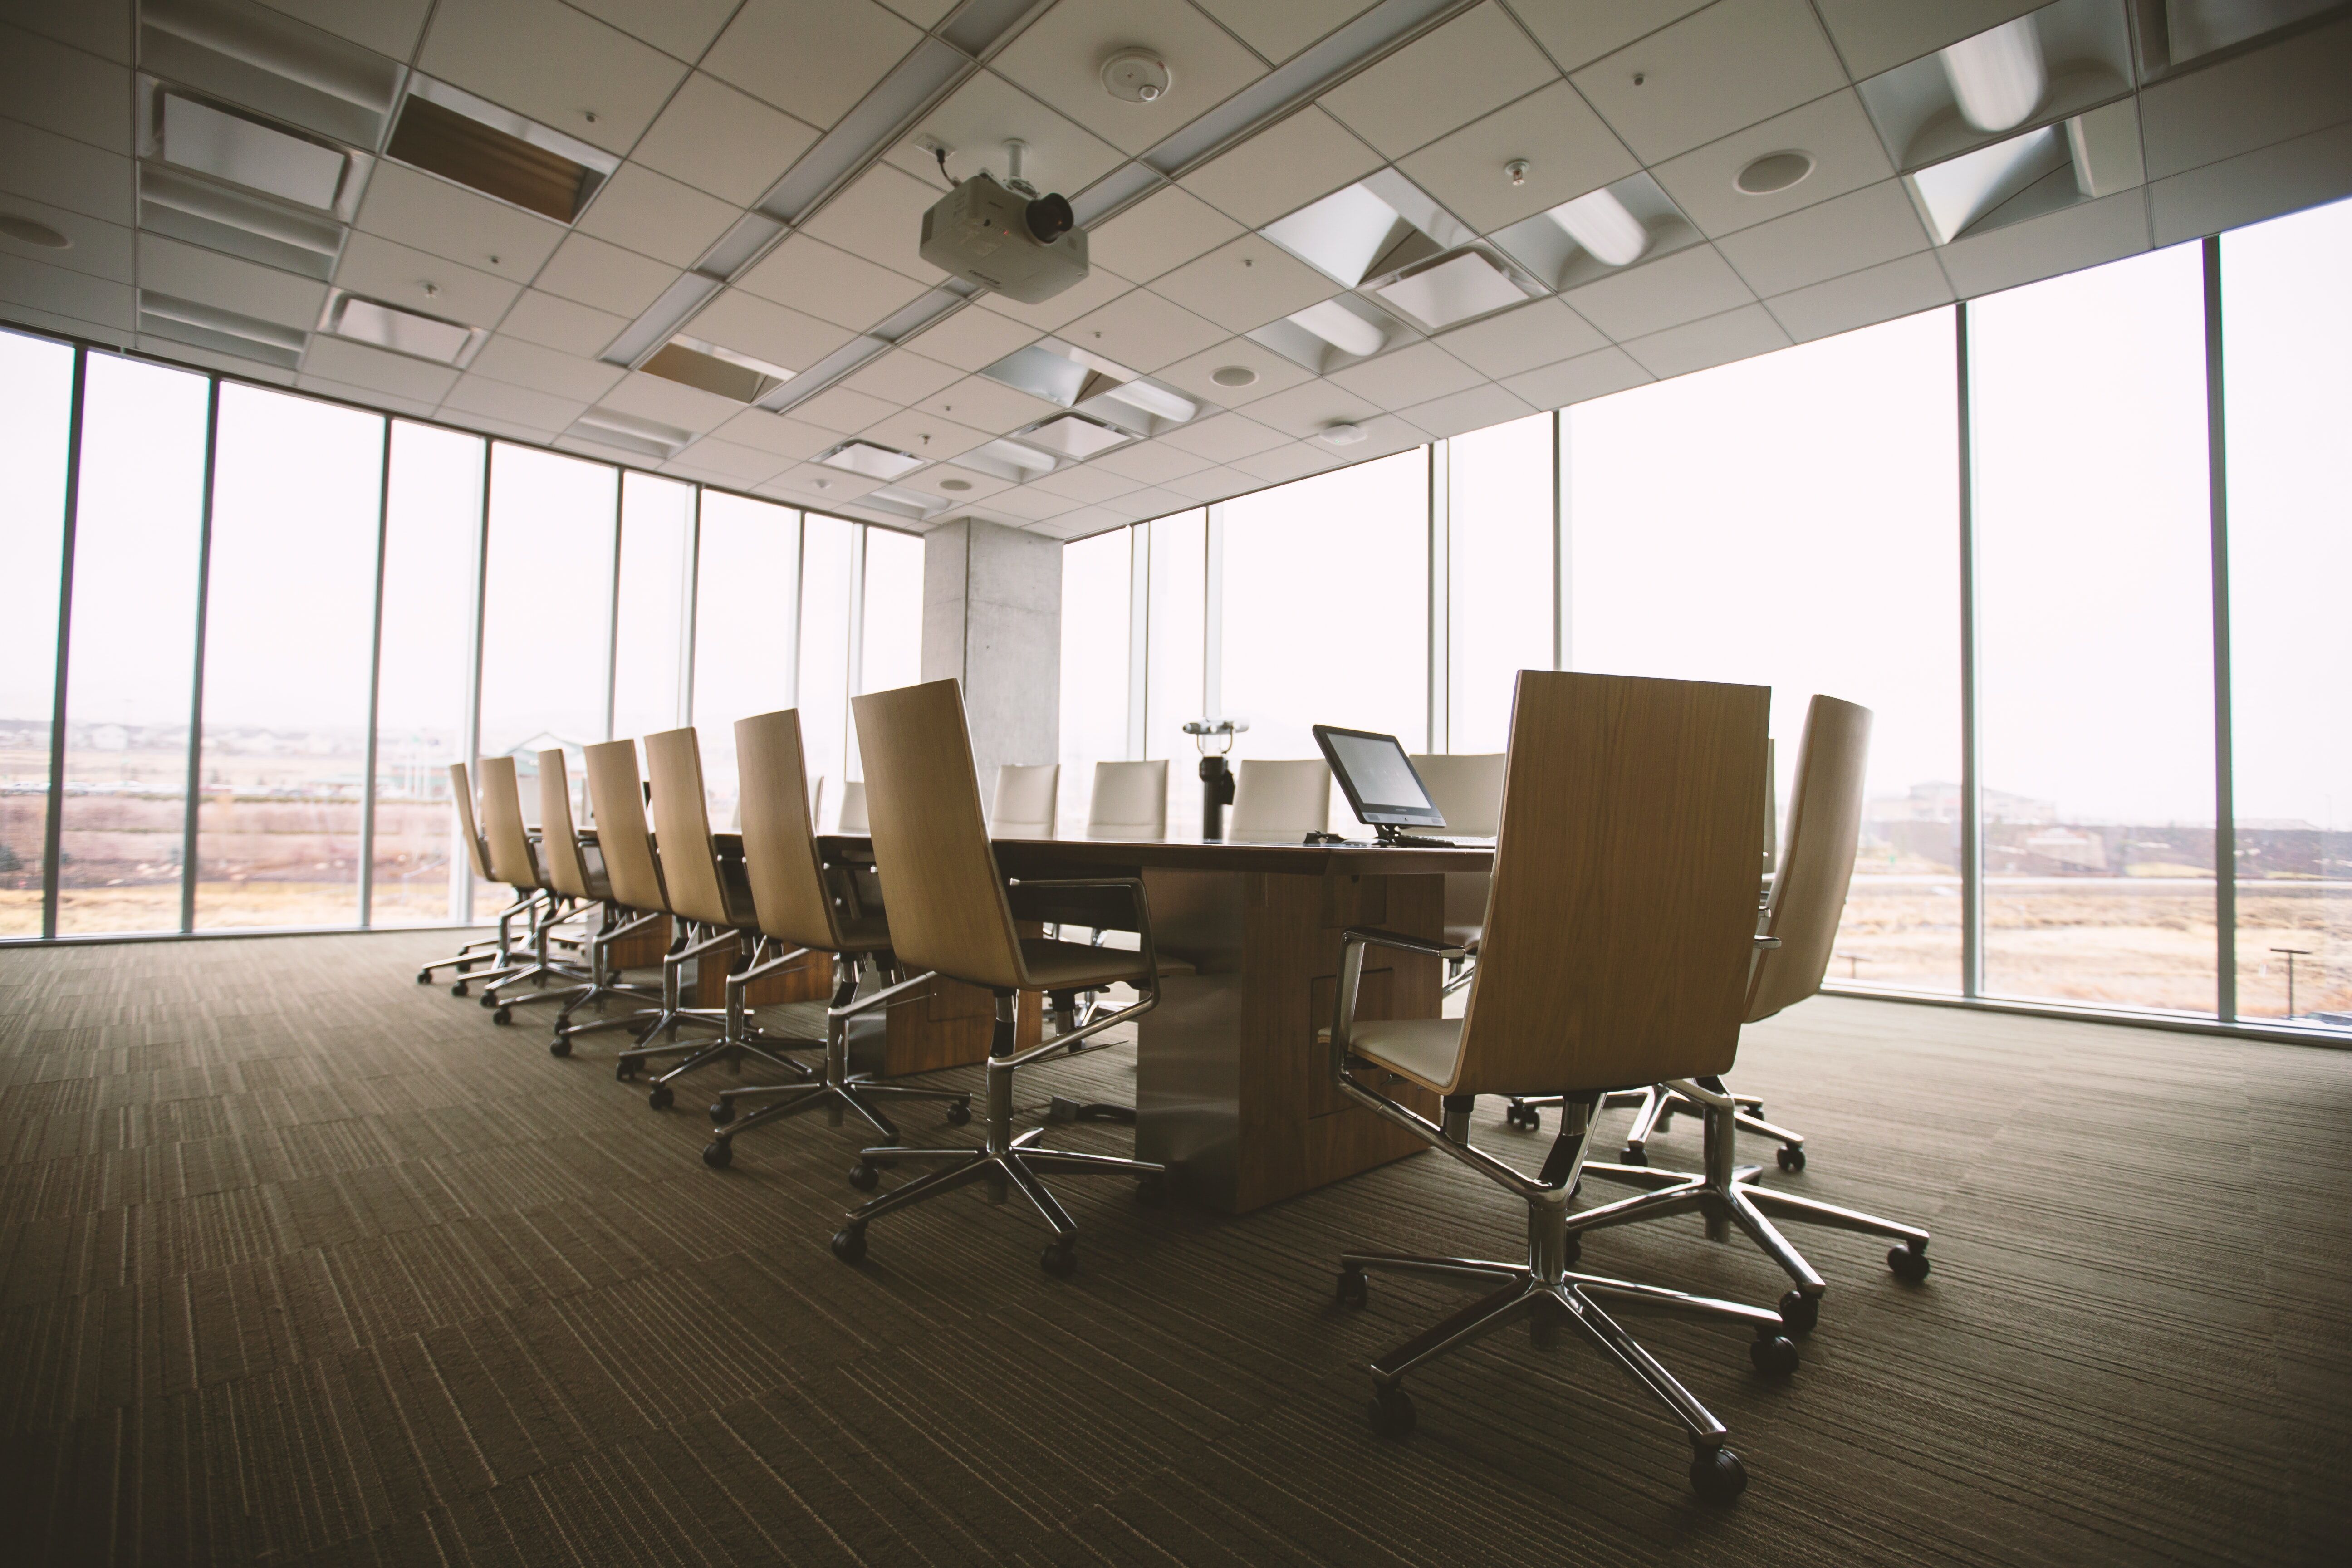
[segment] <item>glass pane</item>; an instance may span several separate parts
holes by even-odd
[[[2228,465],[2234,801],[2239,872],[2237,954],[2239,1015],[2352,1026],[2352,706],[2344,674],[2352,668],[2352,622],[2337,602],[2352,574],[2352,299],[2344,287],[2346,258],[2352,255],[2352,201],[2234,232],[2222,239]]]
[[[866,525],[857,685],[859,692],[887,690],[918,683],[921,680],[921,631],[923,595],[924,546],[921,538]],[[854,721],[845,727],[846,772],[862,778]]]
[[[371,924],[377,926],[438,924],[465,919],[459,874],[467,857],[457,838],[446,767],[467,757],[467,731],[482,526],[483,439],[397,419],[393,425],[383,596],[383,629],[378,707],[377,798]]]
[[[1095,762],[1127,758],[1133,530],[1123,528],[1066,545],[1063,553],[1059,718],[1061,774],[1057,810],[1062,832],[1080,832],[1087,820]]]
[[[1945,993],[1959,989],[1958,471],[1954,323],[1948,310],[1909,318],[1576,405],[1565,415],[1571,552],[1570,668],[1772,686],[1777,797],[1784,817],[1808,706],[1816,692],[1864,704],[1874,712],[1860,850],[1831,970],[1833,979]]]
[[[203,497],[207,388],[205,377],[92,352],[88,359],[68,657],[68,728],[58,929],[62,933],[179,929],[196,584]]]
[[[0,937],[40,934],[66,465],[70,414],[73,351],[68,345],[0,331],[0,573],[18,585],[5,616],[0,616]]]
[[[499,442],[493,445],[484,610],[479,749],[481,756],[515,756],[526,821],[538,818],[536,755],[558,744],[575,753],[606,734],[614,565],[617,470],[604,465]],[[477,916],[493,912],[507,897],[503,889],[477,889]]]
[[[687,721],[684,668],[690,604],[693,515],[696,489],[690,485],[630,471],[623,479],[623,525],[618,589],[613,735],[637,736],[677,727]]]
[[[2193,243],[1996,295],[1969,306],[1979,566],[1984,812],[1986,988],[2000,994],[2210,1013],[2215,1002],[2211,621],[2200,256]]]
[[[226,381],[221,386],[209,568],[198,820],[196,922],[199,928],[336,926],[356,924],[384,420],[380,416]]]
[[[807,769],[811,779],[825,778],[821,819],[835,816],[847,763],[850,595],[853,592],[852,554],[854,524],[811,512],[804,522],[802,560],[798,695]]]
[[[733,823],[739,784],[734,760],[733,724],[740,719],[791,707],[793,700],[801,514],[793,509],[708,489],[703,492],[698,553],[692,708],[715,824]]]
[[[1181,730],[1183,723],[1202,716],[1206,512],[1202,509],[1157,520],[1148,525],[1149,583],[1146,742],[1144,758],[1170,758],[1167,819],[1171,835],[1196,834],[1201,816],[1196,744]]]
[[[1251,725],[1234,748],[1241,758],[1318,758],[1310,726],[1318,722],[1396,734],[1409,752],[1425,750],[1428,723],[1428,462],[1424,447],[1252,494],[1223,505],[1223,711]],[[1335,784],[1329,817],[1338,832],[1354,825]]]
[[[1552,668],[1554,598],[1552,415],[1539,415],[1454,438],[1449,444],[1452,534],[1450,546],[1451,634],[1448,751],[1465,753],[1498,752],[1507,746],[1515,676],[1520,668]]]

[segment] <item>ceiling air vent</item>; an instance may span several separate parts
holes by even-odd
[[[354,295],[338,294],[330,299],[325,328],[338,336],[451,366],[463,363],[485,333],[478,329]]]
[[[816,458],[818,463],[867,477],[886,480],[895,479],[924,466],[924,460],[912,455],[861,440],[850,440]]]
[[[638,368],[643,372],[740,403],[753,404],[793,377],[795,373],[702,340],[681,336],[674,338]]]
[[[417,78],[403,105],[386,152],[391,157],[513,205],[569,224],[619,163],[612,155],[430,79]]]
[[[290,369],[299,367],[306,342],[303,331],[211,305],[142,289],[139,296],[139,331],[143,333]]]

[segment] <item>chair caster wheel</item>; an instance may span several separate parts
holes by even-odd
[[[469,983],[461,979],[452,984],[449,989],[449,994],[454,996],[462,997],[469,995]]]
[[[879,1185],[880,1174],[879,1168],[869,1163],[860,1162],[849,1173],[848,1180],[853,1188],[866,1192],[873,1191]]]
[[[1689,1472],[1693,1486],[1701,1497],[1712,1502],[1727,1503],[1738,1497],[1748,1483],[1744,1465],[1729,1447],[1718,1447],[1696,1452]]]
[[[1784,1334],[1763,1333],[1751,1342],[1750,1352],[1751,1363],[1759,1373],[1771,1378],[1783,1378],[1790,1375],[1799,1368],[1800,1352],[1794,1342]]]
[[[499,1026],[509,1026],[512,1022],[512,1015],[509,1007],[502,1005],[496,1009],[492,1015],[492,1023]]]
[[[730,1100],[723,1098],[713,1102],[709,1109],[709,1119],[714,1125],[723,1126],[731,1122],[735,1117],[735,1109]]]
[[[1149,1207],[1163,1206],[1167,1198],[1167,1184],[1164,1175],[1153,1174],[1139,1179],[1135,1194],[1138,1202]]]
[[[971,1119],[971,1111],[968,1101],[953,1101],[949,1104],[945,1112],[945,1120],[950,1125],[961,1126],[969,1123]]]
[[[1507,1107],[1506,1117],[1507,1126],[1529,1131],[1538,1131],[1541,1127],[1541,1115],[1539,1110],[1514,1101]]]
[[[415,983],[420,985],[430,984],[431,974],[430,970],[420,970],[415,976]]]
[[[731,1163],[731,1140],[715,1139],[703,1150],[702,1158],[707,1166],[715,1169],[725,1169]]]
[[[1647,1167],[1646,1149],[1644,1145],[1628,1143],[1622,1152],[1620,1163],[1640,1167]]]
[[[1778,1149],[1776,1157],[1780,1169],[1785,1172],[1801,1172],[1806,1166],[1806,1154],[1801,1146],[1787,1145]]]
[[[674,1092],[668,1085],[656,1083],[648,1093],[648,1104],[652,1110],[660,1110],[668,1109],[674,1103]]]
[[[1370,1419],[1376,1433],[1384,1437],[1402,1438],[1413,1431],[1416,1422],[1416,1415],[1412,1398],[1402,1388],[1392,1386],[1377,1389],[1370,1404]]]
[[[485,991],[478,999],[478,1005],[485,1009],[496,1008],[499,1005],[496,994],[496,988],[492,987]]]
[[[1058,1239],[1045,1247],[1040,1257],[1040,1266],[1045,1273],[1055,1278],[1065,1279],[1071,1277],[1076,1271],[1077,1260],[1074,1242],[1065,1239]]]
[[[559,1037],[550,1043],[548,1049],[551,1055],[559,1058],[568,1058],[572,1050],[572,1043],[568,1037]]]
[[[1791,1336],[1810,1333],[1817,1325],[1819,1315],[1819,1299],[1793,1288],[1783,1294],[1776,1305],[1787,1331]]]
[[[1903,1246],[1889,1249],[1888,1265],[1897,1278],[1908,1283],[1916,1283],[1926,1279],[1930,1270],[1930,1262],[1924,1249]]]
[[[831,1240],[831,1249],[835,1257],[845,1263],[854,1264],[861,1262],[866,1255],[866,1244],[864,1226],[849,1226],[835,1233]]]
[[[1335,1297],[1340,1304],[1360,1310],[1367,1304],[1369,1294],[1369,1279],[1361,1270],[1343,1269],[1339,1276]]]
[[[632,1061],[623,1061],[615,1065],[614,1074],[616,1080],[624,1082],[632,1082],[637,1078],[639,1069],[637,1064]]]

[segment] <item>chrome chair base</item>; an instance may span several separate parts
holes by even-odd
[[[535,930],[538,906],[547,896],[541,889],[528,890],[496,914],[497,935],[464,944],[454,956],[421,965],[416,974],[416,984],[429,984],[436,971],[453,969],[457,975],[450,988],[452,995],[468,995],[471,984],[516,965],[517,954],[510,924],[518,914],[530,916]],[[488,963],[491,968],[488,974],[473,974],[476,964]]]
[[[1668,1132],[1675,1114],[1703,1118],[1704,1107],[1666,1084],[1611,1092],[1604,1099],[1602,1110],[1633,1108],[1636,1112],[1628,1131],[1620,1163],[1638,1166],[1646,1164],[1649,1139]],[[1806,1166],[1805,1136],[1763,1120],[1761,1099],[1734,1094],[1738,1131],[1770,1138],[1780,1144],[1776,1161],[1783,1172],[1801,1171]],[[1508,1124],[1531,1131],[1541,1129],[1540,1110],[1560,1106],[1558,1097],[1528,1099],[1512,1097],[1505,1114]],[[1719,1079],[1708,1079],[1702,1086],[1725,1093]]]
[[[1888,1267],[1900,1279],[1915,1284],[1929,1272],[1927,1231],[1794,1194],[1757,1185],[1758,1167],[1733,1164],[1738,1110],[1735,1100],[1689,1082],[1663,1086],[1698,1108],[1706,1127],[1704,1172],[1667,1172],[1637,1165],[1587,1162],[1582,1173],[1601,1179],[1650,1189],[1633,1196],[1568,1215],[1567,1227],[1571,1247],[1584,1232],[1688,1212],[1702,1215],[1709,1240],[1723,1241],[1736,1226],[1782,1268],[1795,1285],[1780,1300],[1780,1316],[1801,1335],[1815,1326],[1826,1283],[1773,1223],[1774,1217],[1893,1239],[1899,1244],[1888,1253]]]

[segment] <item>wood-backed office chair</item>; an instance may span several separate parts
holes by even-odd
[[[850,1263],[864,1258],[866,1228],[875,1219],[984,1177],[995,1196],[1016,1185],[1055,1232],[1040,1260],[1046,1272],[1064,1277],[1076,1268],[1076,1226],[1041,1178],[1047,1173],[1122,1174],[1141,1178],[1139,1195],[1156,1202],[1164,1191],[1164,1167],[1153,1163],[1038,1147],[1042,1128],[1015,1136],[1011,1129],[1013,1075],[1024,1065],[1068,1051],[1079,1040],[1149,1012],[1160,1000],[1160,978],[1141,879],[1090,879],[1024,883],[1024,887],[1123,895],[1142,945],[1130,951],[1022,937],[989,839],[959,685],[950,679],[856,697],[853,705],[866,778],[872,838],[895,950],[902,964],[922,973],[865,999],[868,1006],[919,992],[937,975],[986,988],[995,996],[995,1023],[986,1073],[985,1143],[981,1149],[871,1148],[863,1152],[857,1181],[864,1187],[878,1182],[878,1166],[921,1161],[942,1166],[851,1212],[832,1242],[835,1255]],[[1098,989],[1114,984],[1134,985],[1139,1000],[1025,1051],[1016,1050],[1016,999],[1020,992]]]
[[[540,858],[553,891],[583,905],[594,905],[596,913],[583,939],[587,973],[582,983],[562,994],[562,1005],[555,1021],[559,1045],[562,1043],[564,1027],[579,1008],[609,999],[658,1001],[659,991],[619,980],[610,963],[610,945],[643,931],[664,918],[660,912],[630,910],[615,896],[599,855],[583,840],[572,819],[566,753],[557,748],[541,751],[538,755],[541,824]],[[553,1054],[569,1054],[567,1046]]]
[[[569,897],[553,888],[530,841],[522,809],[516,763],[512,756],[482,758],[479,764],[483,837],[492,875],[519,891],[536,888],[541,897],[533,915],[529,953],[496,973],[481,977],[480,1005],[492,1011],[495,1024],[511,1023],[511,1006],[562,995],[581,978],[577,971],[556,961],[551,950],[556,927],[572,918],[579,906]],[[556,987],[515,996],[510,989],[541,981],[555,981]]]
[[[989,826],[992,838],[1052,838],[1056,828],[1059,763],[1039,764],[1005,764],[999,767]]]
[[[1725,1071],[1736,1053],[1744,990],[1754,945],[1755,848],[1769,693],[1768,688],[1527,670],[1517,676],[1492,897],[1464,1018],[1365,1021],[1355,1016],[1367,949],[1375,945],[1445,956],[1450,945],[1366,929],[1346,931],[1329,1048],[1338,1089],[1525,1200],[1528,1245],[1524,1263],[1352,1252],[1341,1259],[1339,1299],[1361,1307],[1370,1269],[1486,1283],[1492,1293],[1370,1363],[1375,1426],[1398,1436],[1414,1425],[1404,1376],[1494,1330],[1525,1319],[1538,1347],[1554,1343],[1566,1325],[1633,1375],[1684,1425],[1694,1450],[1692,1482],[1708,1497],[1736,1496],[1746,1478],[1722,1424],[1612,1319],[1604,1306],[1680,1313],[1750,1328],[1758,1369],[1777,1373],[1792,1370],[1798,1352],[1774,1312],[1569,1270],[1568,1205],[1584,1164],[1591,1114],[1608,1088]],[[1544,1089],[1567,1097],[1560,1131],[1538,1174],[1531,1178],[1468,1142],[1474,1097]],[[1386,1092],[1387,1073],[1439,1095],[1442,1121],[1433,1121]]]
[[[1096,763],[1088,809],[1087,834],[1090,838],[1161,840],[1167,837],[1167,761],[1163,760]]]
[[[1296,760],[1245,759],[1240,762],[1227,835],[1233,838],[1284,839],[1297,843],[1307,833],[1328,830],[1331,778],[1328,764],[1320,758]]]
[[[950,1125],[970,1121],[970,1094],[956,1090],[883,1082],[851,1073],[846,1058],[849,1020],[874,1005],[856,997],[860,962],[889,957],[890,935],[883,916],[852,912],[830,884],[814,828],[798,710],[787,710],[740,721],[735,724],[745,866],[762,943],[751,965],[728,981],[729,1038],[740,1032],[744,990],[752,982],[819,951],[834,955],[834,981],[822,1077],[816,1081],[721,1090],[709,1110],[716,1131],[702,1158],[715,1169],[730,1163],[732,1139],[760,1125],[823,1108],[836,1126],[845,1109],[855,1111],[888,1143],[899,1142],[898,1129],[874,1101],[878,1098],[937,1100],[945,1102]],[[735,1121],[735,1100],[768,1093],[788,1096]]]
[[[1797,763],[1787,835],[1761,926],[1774,945],[1758,952],[1746,989],[1742,1021],[1758,1022],[1816,994],[1829,963],[1855,858],[1872,712],[1857,705],[1818,694],[1811,704]],[[1659,1076],[1661,1090],[1701,1118],[1705,1130],[1701,1172],[1680,1173],[1620,1163],[1589,1163],[1586,1174],[1652,1190],[1574,1215],[1568,1223],[1571,1239],[1594,1229],[1694,1211],[1703,1215],[1710,1240],[1725,1240],[1735,1226],[1785,1270],[1795,1284],[1780,1300],[1781,1316],[1800,1333],[1816,1323],[1825,1282],[1771,1222],[1777,1217],[1895,1239],[1886,1261],[1898,1278],[1916,1283],[1929,1272],[1927,1231],[1756,1184],[1755,1169],[1735,1165],[1736,1134],[1744,1117],[1715,1072]]]
[[[683,931],[665,962],[664,1016],[643,1028],[636,1044],[620,1052],[620,1066],[646,1066],[657,1058],[687,1051],[687,1059],[655,1076],[647,1101],[656,1110],[674,1103],[676,1079],[719,1060],[737,1068],[747,1055],[806,1079],[814,1075],[777,1051],[818,1048],[823,1041],[770,1036],[747,1023],[740,1005],[714,1009],[684,1007],[677,1001],[683,964],[727,947],[740,947],[739,936],[759,942],[758,915],[741,867],[722,862],[710,831],[697,731],[689,726],[644,737],[662,876],[670,915]],[[719,1038],[688,1047],[675,1041],[676,1027],[689,1023],[719,1028]]]
[[[1416,754],[1411,760],[1433,802],[1445,820],[1446,835],[1488,838],[1498,831],[1506,752],[1465,754]],[[1444,915],[1446,939],[1471,955],[1451,968],[1444,988],[1449,995],[1468,984],[1471,964],[1475,963],[1491,879],[1486,873],[1449,873],[1444,876]]]
[[[417,984],[428,984],[436,971],[452,968],[457,975],[449,990],[454,996],[468,995],[476,964],[488,963],[491,972],[506,969],[514,962],[510,922],[516,915],[530,915],[545,896],[539,888],[514,889],[515,900],[496,914],[497,936],[463,944],[454,956],[420,966],[415,977]],[[458,818],[457,828],[475,878],[485,884],[498,880],[490,869],[488,851],[477,824],[472,789],[467,766],[461,763],[448,765],[453,806]]]

